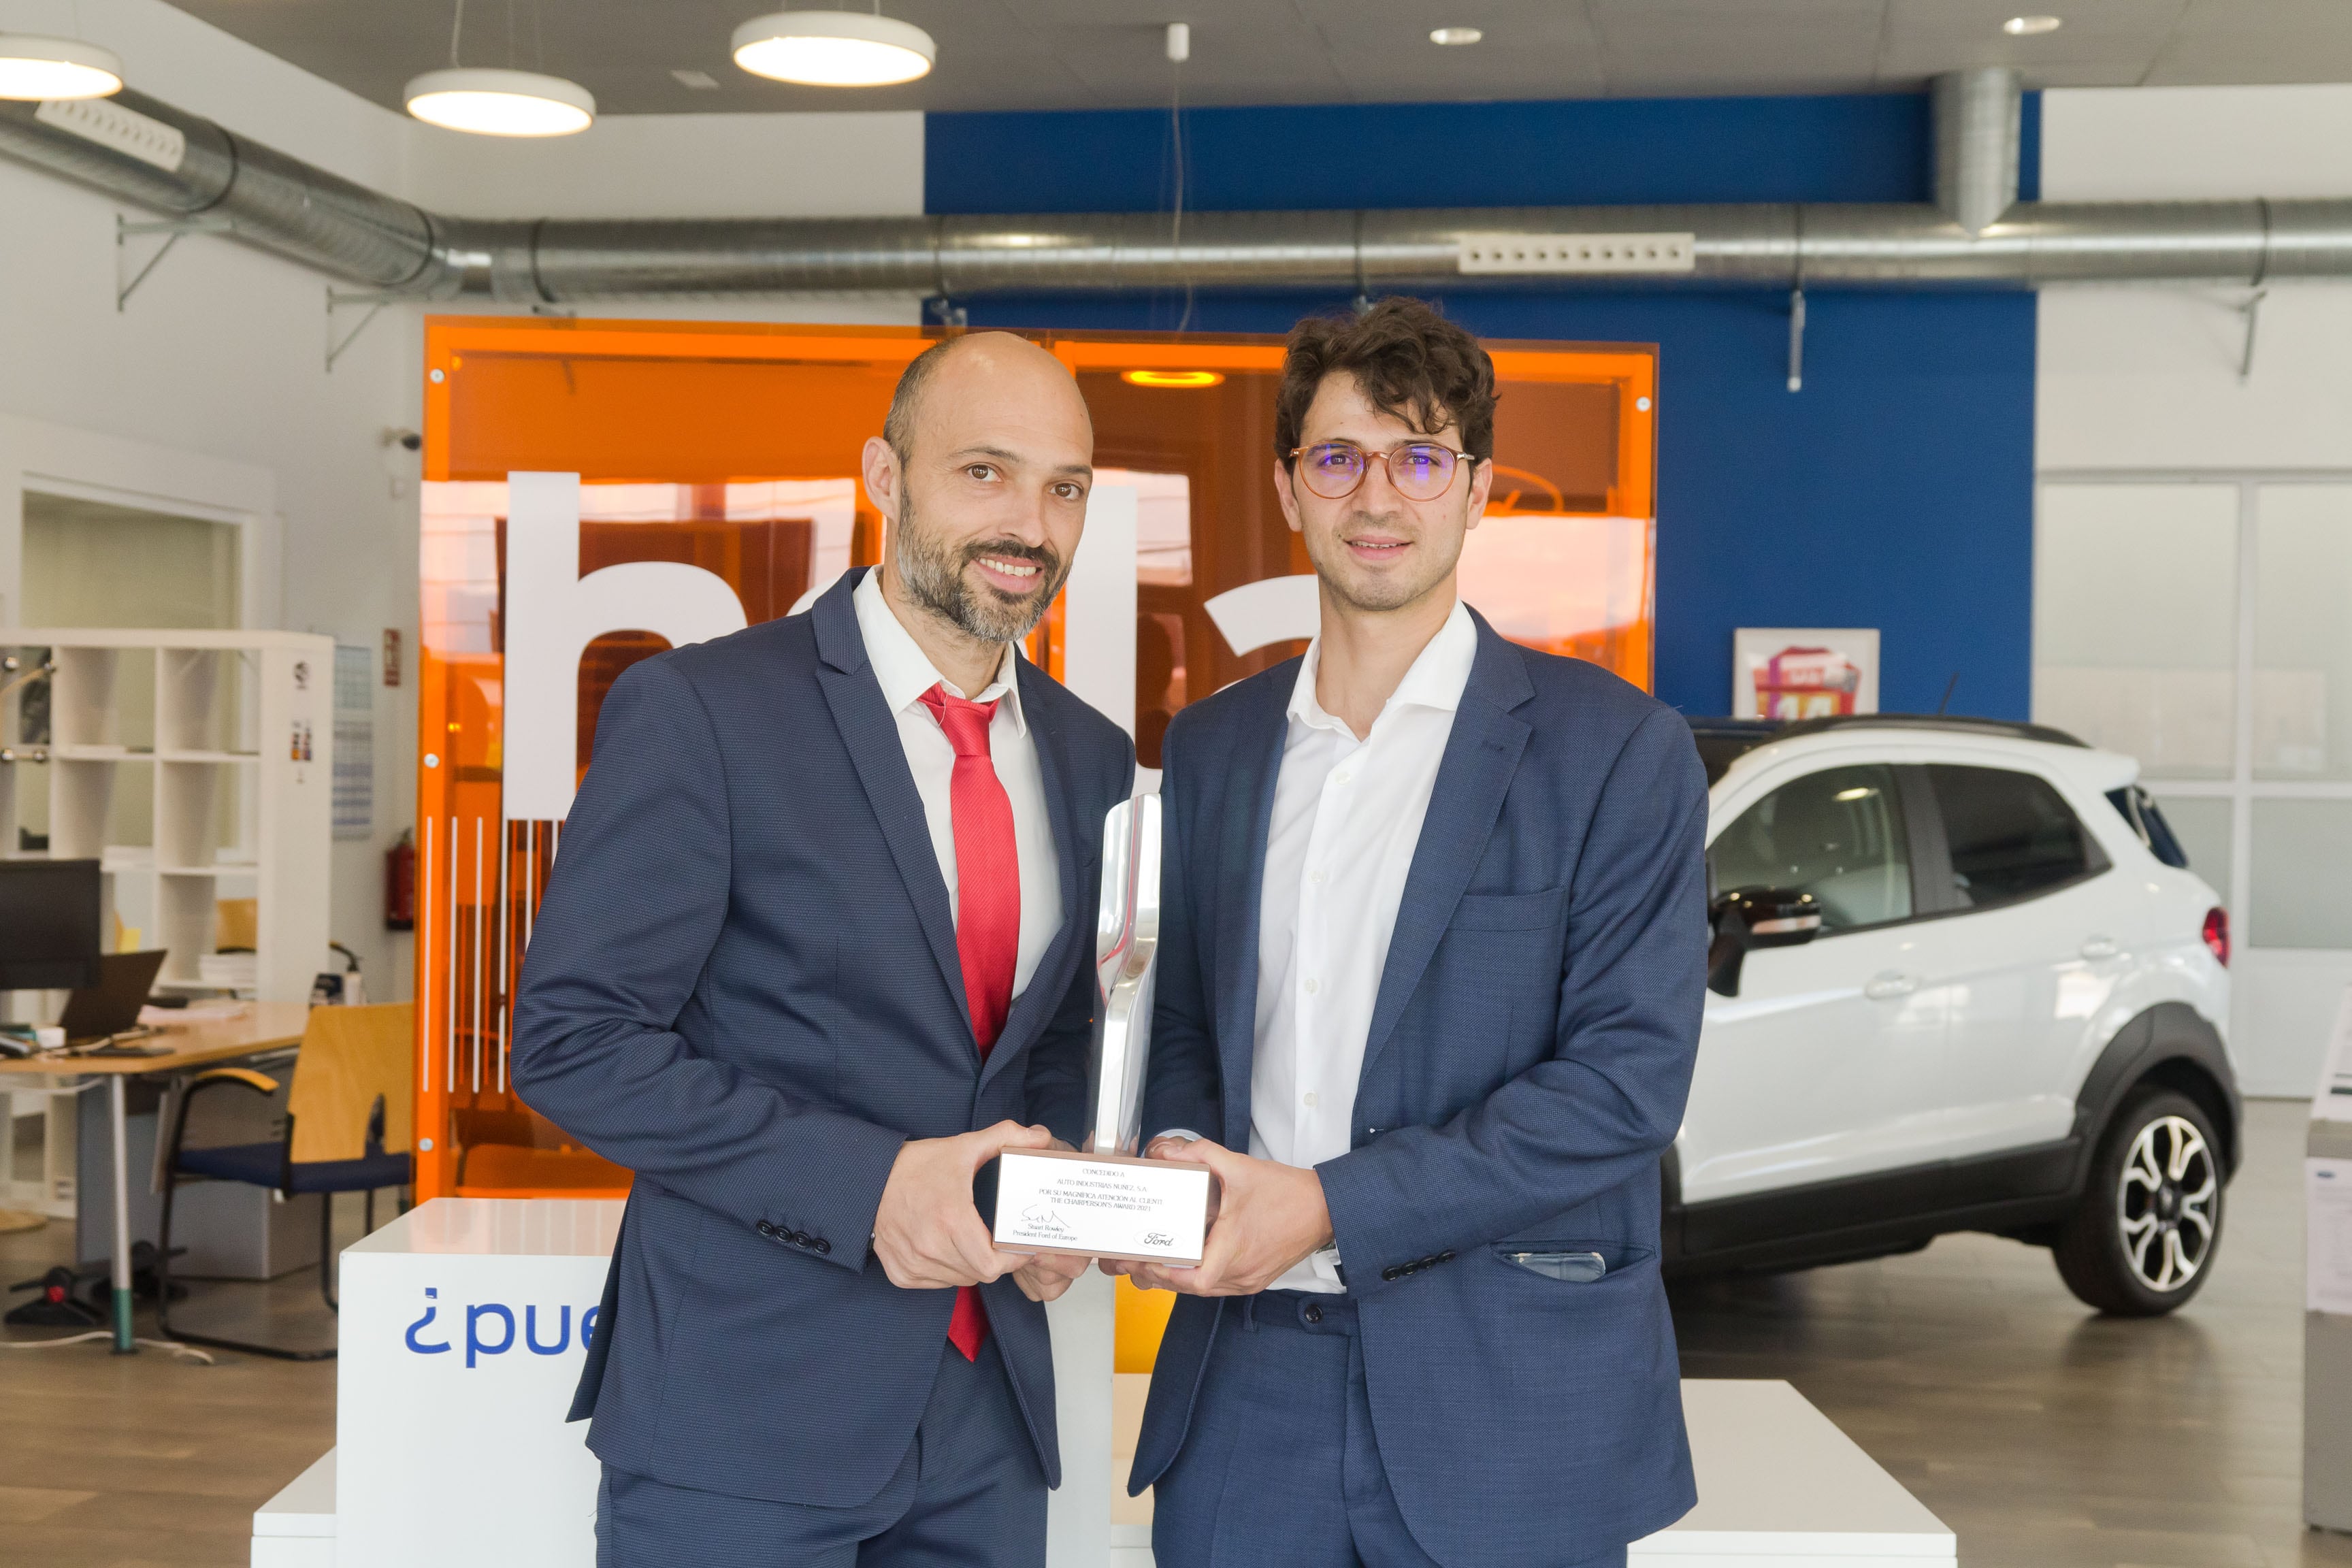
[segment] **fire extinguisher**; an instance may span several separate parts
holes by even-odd
[[[391,931],[412,931],[415,923],[415,852],[410,833],[404,829],[401,839],[386,851],[384,926]]]

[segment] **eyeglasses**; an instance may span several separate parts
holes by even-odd
[[[1403,498],[1415,500],[1435,500],[1449,489],[1458,463],[1475,464],[1479,459],[1466,453],[1431,442],[1404,443],[1382,452],[1370,451],[1348,441],[1333,441],[1292,449],[1288,456],[1297,462],[1296,474],[1311,492],[1326,500],[1347,499],[1360,488],[1373,459],[1384,462],[1390,485]]]

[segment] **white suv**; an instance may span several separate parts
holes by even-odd
[[[2228,1014],[2227,918],[2137,780],[2137,763],[2041,726],[1886,715],[1778,724],[1693,720],[1712,786],[1707,858],[1714,937],[1704,1030],[1686,1118],[1664,1165],[1664,1247],[1670,1272],[1795,1268],[1913,1250],[1948,1230],[1986,1230],[2052,1247],[2063,1280],[2083,1301],[2111,1313],[2168,1312],[2191,1297],[2210,1272],[2240,1143],[2241,1100],[2221,1029]]]

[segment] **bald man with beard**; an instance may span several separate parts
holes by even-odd
[[[1045,1309],[1088,1260],[999,1252],[980,1215],[974,1180],[1003,1149],[1074,1143],[1083,1129],[1102,821],[1131,788],[1135,752],[1122,731],[1019,657],[1015,647],[1055,598],[1079,542],[1092,477],[1092,424],[1068,371],[1025,340],[987,332],[943,341],[909,365],[861,475],[888,526],[882,567],[851,572],[804,613],[639,662],[614,685],[534,935],[516,1008],[515,1085],[531,1107],[636,1176],[572,1418],[593,1417],[587,1444],[604,1465],[597,1514],[599,1568],[1040,1564],[1049,1488],[1060,1479]]]

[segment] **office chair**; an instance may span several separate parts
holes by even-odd
[[[336,1350],[301,1351],[176,1331],[172,1328],[169,1265],[174,1193],[183,1177],[230,1181],[272,1188],[289,1196],[314,1193],[321,1195],[320,1289],[329,1310],[335,1310],[332,1206],[334,1194],[357,1191],[366,1194],[365,1224],[373,1231],[375,1190],[406,1186],[413,1182],[413,1004],[368,1006],[319,1006],[309,1014],[288,1103],[288,1128],[283,1142],[188,1149],[184,1143],[190,1108],[199,1094],[228,1084],[267,1096],[278,1091],[278,1080],[250,1068],[220,1068],[194,1075],[181,1096],[166,1158],[158,1263],[158,1326],[163,1337],[293,1361],[332,1359]]]

